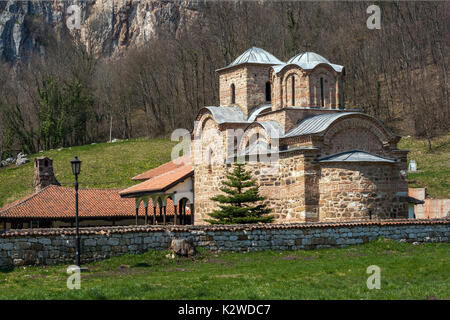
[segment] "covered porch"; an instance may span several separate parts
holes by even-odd
[[[171,224],[174,225],[189,225],[194,223],[193,215],[194,207],[192,197],[189,198],[184,196],[181,198],[175,193],[170,194],[166,193],[156,193],[143,196],[135,197],[135,202],[136,204],[135,209],[136,225],[144,224],[163,225]],[[173,203],[173,211],[169,213],[167,209],[169,200]]]
[[[194,172],[189,158],[184,157],[172,161],[138,176],[148,176],[149,178],[140,183],[119,192],[120,196],[124,198],[135,198],[135,224],[162,224],[183,225],[194,224],[194,203],[193,180]],[[169,202],[173,203],[173,212],[168,212],[167,207]],[[170,167],[169,164],[178,160],[181,163]],[[137,181],[142,179],[133,179]],[[142,209],[145,215],[142,215]]]

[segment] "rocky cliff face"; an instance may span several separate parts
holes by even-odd
[[[87,47],[91,47],[99,54],[106,56],[113,56],[122,52],[127,48],[144,44],[148,40],[166,35],[176,37],[180,29],[194,20],[198,14],[197,1],[179,0],[164,1],[158,0],[80,0],[58,1],[10,1],[0,1],[0,55],[4,60],[13,61],[24,59],[32,52],[41,51],[46,43],[46,33],[63,28],[67,28],[73,36],[79,38]]]

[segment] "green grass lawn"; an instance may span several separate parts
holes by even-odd
[[[415,245],[380,239],[366,244],[338,249],[326,249],[276,252],[271,251],[244,253],[215,253],[202,250],[192,259],[177,257],[173,259],[166,258],[167,251],[150,251],[141,255],[127,255],[89,264],[89,272],[81,274],[81,290],[69,290],[66,286],[67,277],[65,265],[46,267],[22,267],[7,271],[0,272],[0,299],[450,299],[450,244],[443,243]],[[381,269],[381,289],[369,290],[366,285],[367,277],[366,270],[369,265],[378,265]]]
[[[411,159],[416,160],[419,172],[415,173],[408,173],[408,180],[415,180],[415,183],[409,185],[412,187],[426,187],[429,195],[434,198],[450,198],[450,133],[449,135],[436,139],[432,142],[432,151],[428,153],[428,149],[426,140],[417,140],[413,138],[402,138],[399,144],[399,148],[411,150],[408,156],[408,164]]]
[[[82,166],[79,181],[81,188],[120,188],[127,187],[136,183],[130,179],[140,173],[160,165],[170,160],[171,150],[176,143],[169,140],[153,140],[142,138],[125,141],[121,141],[114,143],[102,143],[61,149],[61,151],[55,150],[38,153],[28,156],[31,162],[22,166],[11,166],[0,169],[0,207],[6,204],[16,200],[33,192],[33,158],[40,156],[47,156],[53,159],[54,172],[59,182],[64,186],[73,186],[74,180],[71,169],[70,161],[77,155],[82,162]]]
[[[59,182],[65,186],[73,186],[73,176],[71,172],[70,162],[76,154],[83,161],[81,174],[79,178],[81,187],[112,188],[122,188],[130,186],[134,183],[130,178],[137,174],[155,167],[169,160],[172,148],[176,143],[169,140],[153,140],[142,138],[112,143],[103,143],[67,148],[60,151],[56,150],[48,151],[28,156],[31,161],[37,156],[46,155],[53,159],[55,174]],[[420,172],[409,175],[409,179],[417,180],[413,187],[426,186],[429,194],[433,197],[440,198],[450,198],[450,135],[433,141],[433,152],[427,153],[426,141],[422,141],[411,138],[403,138],[398,147],[410,150],[409,158],[417,161]],[[17,167],[15,165],[0,169],[0,207],[32,193],[33,189],[33,162]]]

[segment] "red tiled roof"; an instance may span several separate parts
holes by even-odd
[[[191,164],[184,166],[160,175],[151,179],[145,181],[119,192],[120,196],[128,196],[137,195],[143,193],[162,192],[168,189],[173,185],[182,180],[183,180],[193,174],[193,169]]]
[[[147,171],[136,176],[132,178],[132,180],[136,180],[143,181],[153,178],[160,175],[178,168],[182,167],[191,162],[189,156],[183,156],[176,159],[166,163],[160,166]]]
[[[75,192],[73,188],[51,185],[31,195],[7,205],[0,209],[0,218],[75,218]],[[135,217],[135,200],[131,198],[121,198],[117,189],[79,189],[79,217],[84,218],[131,217]],[[173,215],[174,207],[171,200],[167,199],[166,215]],[[145,215],[144,204],[140,204],[139,216]],[[148,214],[153,214],[153,205],[150,198]],[[159,214],[159,208],[157,208],[157,214]]]

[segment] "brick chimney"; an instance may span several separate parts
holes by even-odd
[[[34,191],[36,192],[50,185],[56,185],[60,186],[60,183],[56,179],[54,175],[52,163],[52,159],[45,157],[39,157],[34,159]]]

